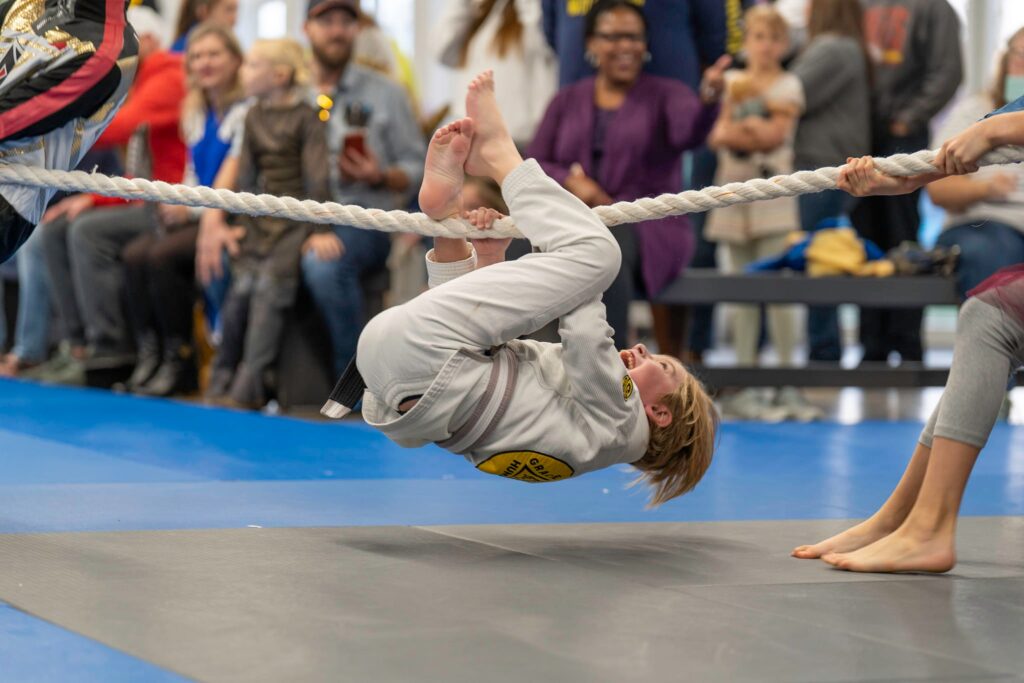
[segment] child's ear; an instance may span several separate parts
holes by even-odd
[[[645,411],[652,422],[660,428],[664,428],[670,425],[673,420],[673,416],[670,410],[663,403],[657,403],[645,406]]]

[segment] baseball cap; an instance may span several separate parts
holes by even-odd
[[[354,18],[359,18],[360,14],[360,4],[359,0],[309,0],[307,8],[307,18],[313,18],[333,9],[340,9],[347,10]]]

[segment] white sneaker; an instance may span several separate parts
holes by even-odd
[[[741,420],[769,422],[779,422],[785,419],[785,414],[773,405],[773,390],[752,387],[744,389],[722,402],[722,413],[728,417]]]
[[[788,386],[779,390],[775,400],[775,405],[784,415],[784,419],[790,419],[805,423],[819,420],[824,417],[824,411],[808,401],[796,387]]]

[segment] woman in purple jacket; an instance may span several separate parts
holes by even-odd
[[[591,207],[677,191],[681,188],[681,153],[703,144],[716,118],[723,73],[729,62],[727,56],[706,71],[700,97],[680,82],[642,73],[643,62],[648,58],[646,20],[642,11],[626,0],[600,0],[586,17],[587,58],[596,68],[598,74],[563,88],[552,101],[528,152],[548,174]],[[603,297],[618,348],[628,347],[628,308],[637,284],[652,299],[676,277],[692,257],[694,239],[687,216],[679,216],[612,229],[624,256],[619,276]],[[672,334],[668,306],[652,306],[660,352],[678,355],[682,331]]]

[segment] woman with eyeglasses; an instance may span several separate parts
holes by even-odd
[[[648,58],[647,25],[643,11],[627,0],[599,0],[588,14],[585,28],[587,57],[598,73],[561,89],[550,105],[526,156],[536,158],[546,172],[591,207],[678,191],[681,186],[681,153],[703,144],[716,118],[727,58],[722,59],[705,73],[700,97],[680,81],[644,74],[642,68]],[[638,289],[651,300],[687,266],[693,254],[694,239],[688,217],[679,216],[611,229],[623,253],[622,270],[604,296],[609,321],[615,332],[615,343],[622,349],[629,345],[628,308]],[[682,331],[672,330],[669,307],[654,305],[655,329],[660,352],[678,354]]]

